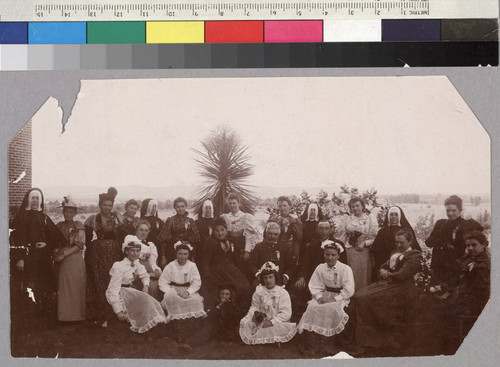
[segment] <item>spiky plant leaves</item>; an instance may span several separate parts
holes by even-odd
[[[252,186],[247,184],[247,180],[253,173],[253,165],[249,163],[251,158],[248,147],[242,143],[241,138],[230,128],[226,126],[213,130],[206,138],[201,141],[202,149],[191,149],[198,155],[195,159],[199,166],[199,173],[204,179],[203,184],[206,187],[199,192],[200,199],[195,202],[194,207],[199,209],[205,200],[211,200],[214,205],[214,210],[217,215],[229,211],[227,204],[227,197],[231,194],[235,194],[239,197],[241,210],[253,214],[257,199],[251,190]]]

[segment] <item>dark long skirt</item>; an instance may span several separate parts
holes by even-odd
[[[412,282],[393,284],[384,280],[380,280],[356,292],[352,298],[352,305],[354,313],[355,323],[355,334],[356,344],[365,347],[379,348],[400,345],[404,323],[408,321],[407,318],[410,304],[415,301],[415,289]]]
[[[123,259],[123,255],[120,242],[113,240],[98,240],[93,241],[86,251],[85,256],[85,260],[87,272],[87,318],[102,321],[106,320],[111,314],[111,307],[106,300],[105,293],[110,281],[110,277],[109,272],[114,263]]]
[[[226,283],[232,284],[235,289],[238,304],[245,307],[250,305],[250,300],[252,293],[251,286],[246,276],[233,264],[229,262],[227,263],[221,262],[214,266],[210,270],[210,275],[209,279],[206,283],[206,287],[204,291],[204,295],[207,300],[207,304],[213,304],[216,302],[217,292],[219,285]]]

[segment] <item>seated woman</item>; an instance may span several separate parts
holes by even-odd
[[[411,248],[413,238],[410,229],[400,229],[395,236],[396,249],[392,254],[389,260],[383,264],[379,271],[379,281],[357,291],[351,299],[351,304],[348,309],[348,313],[355,329],[355,341],[358,346],[379,348],[386,347],[400,347],[401,327],[401,319],[405,314],[407,309],[415,297],[414,276],[421,268],[421,253]]]
[[[212,235],[205,244],[205,253],[201,266],[204,282],[203,287],[204,295],[207,295],[209,305],[213,302],[213,296],[220,285],[224,283],[230,283],[235,285],[236,292],[239,296],[240,304],[249,307],[251,292],[251,287],[247,278],[239,269],[236,265],[236,257],[234,244],[228,240],[228,235],[226,223],[223,219],[216,219],[213,224],[214,230]]]
[[[196,264],[192,262],[188,259],[193,248],[189,243],[179,241],[173,245],[176,256],[176,260],[172,261],[164,268],[159,280],[159,284],[160,290],[164,292],[164,297],[161,303],[164,309],[168,311],[167,320],[175,320],[174,326],[176,330],[177,338],[181,349],[190,350],[191,348],[188,341],[192,336],[195,329],[195,325],[191,323],[192,319],[206,317],[206,313],[204,309],[203,299],[198,293],[202,283],[200,275]]]
[[[111,279],[105,294],[108,302],[120,321],[126,321],[131,324],[130,329],[135,332],[143,333],[149,330],[158,324],[167,322],[164,312],[159,302],[148,294],[149,280],[149,276],[144,266],[140,264],[138,260],[141,249],[141,243],[138,241],[132,241],[124,244],[124,250],[125,258],[121,261],[114,263],[110,271]],[[143,285],[142,292],[134,288],[134,280],[139,277]]]
[[[150,229],[149,221],[141,220],[138,224],[136,235],[130,235],[126,236],[124,243],[127,243],[133,241],[137,241],[141,243],[141,249],[139,257],[140,264],[144,266],[150,277],[150,281],[148,293],[160,302],[162,297],[159,289],[158,280],[162,272],[160,267],[157,265],[158,253],[155,244],[147,239]]]
[[[217,293],[217,300],[215,306],[211,309],[207,311],[207,317],[210,327],[210,334],[212,338],[216,340],[233,342],[238,340],[239,323],[244,313],[243,313],[236,300],[236,293],[232,284],[224,283],[219,285]]]
[[[292,312],[290,296],[284,288],[275,284],[279,273],[279,268],[273,262],[266,262],[259,271],[259,276],[261,280],[262,284],[258,285],[252,297],[252,304],[246,316],[241,320],[239,334],[244,343],[249,344],[263,344],[290,341],[296,333],[296,324],[289,322]]]
[[[340,253],[344,251],[341,245],[331,240],[325,240],[321,246],[324,251],[324,255],[325,263],[318,265],[315,270],[309,282],[309,289],[313,298],[308,304],[307,308],[298,325],[298,332],[302,333],[304,330],[328,337],[338,334],[342,331],[349,318],[344,309],[349,303],[349,299],[354,293],[354,280],[352,271],[350,267],[338,261]],[[318,344],[317,342],[312,345],[306,340],[305,342],[311,347]]]
[[[397,206],[391,206],[387,211],[382,227],[379,229],[371,248],[371,253],[373,254],[375,262],[375,268],[377,269],[389,259],[391,253],[396,248],[395,241],[395,233],[402,228],[407,228],[412,232],[413,239],[411,247],[416,250],[421,251],[421,249],[416,239],[414,231],[401,208]]]
[[[490,257],[487,251],[488,242],[484,234],[479,231],[472,231],[464,233],[464,238],[466,249],[466,253],[463,257],[459,259],[461,272],[460,279],[457,289],[456,300],[456,313],[458,316],[462,315],[478,317],[481,312],[488,301],[490,296],[490,283],[491,261]]]

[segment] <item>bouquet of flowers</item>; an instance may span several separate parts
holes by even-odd
[[[432,256],[431,251],[423,251],[421,261],[421,270],[415,274],[414,279],[416,288],[420,291],[425,292],[432,292],[430,288],[435,288],[432,284],[432,271],[430,268],[431,258]]]

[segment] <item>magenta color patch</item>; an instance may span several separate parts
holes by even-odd
[[[264,21],[264,42],[268,43],[271,42],[323,42],[323,20],[313,20],[311,21]]]

